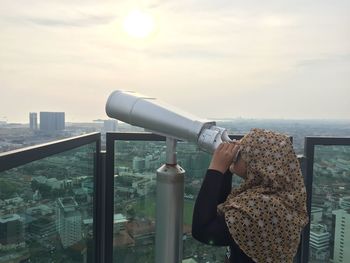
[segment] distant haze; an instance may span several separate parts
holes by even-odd
[[[51,111],[65,111],[67,121],[81,122],[107,118],[104,109],[107,97],[115,89],[132,90],[158,98],[179,108],[205,118],[295,118],[350,119],[350,0],[331,1],[327,0],[310,1],[300,0],[269,1],[193,0],[162,1],[154,0],[145,1],[121,0],[116,1],[78,0],[69,1],[65,0],[2,0],[0,11],[0,121],[28,122],[28,112]],[[146,39],[133,39],[122,30],[123,19],[134,9],[142,10],[154,18],[156,31]]]

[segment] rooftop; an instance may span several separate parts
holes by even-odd
[[[19,220],[22,218],[17,214],[11,214],[9,215],[1,216],[0,219],[0,223],[7,223],[13,221]]]
[[[77,202],[75,201],[73,197],[65,197],[63,198],[58,198],[59,203],[61,207],[65,209],[68,208],[74,208],[78,206]]]

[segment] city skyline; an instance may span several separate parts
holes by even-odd
[[[3,250],[1,255],[2,259],[11,257],[21,259],[29,259],[36,262],[45,262],[49,259],[60,261],[78,257],[80,262],[93,262],[93,252],[96,248],[92,243],[97,234],[93,229],[95,202],[96,178],[101,175],[97,168],[99,164],[97,160],[100,143],[96,141],[53,155],[47,149],[45,157],[1,172],[0,222],[2,228],[0,240]],[[311,206],[309,247],[305,247],[305,241],[303,249],[309,249],[309,262],[325,263],[332,262],[343,262],[347,260],[346,248],[349,240],[343,233],[350,221],[349,212],[350,203],[349,180],[349,139],[343,139],[342,144],[337,145],[340,134],[349,134],[347,127],[334,125],[305,126],[295,122],[274,122],[270,123],[254,121],[249,124],[240,120],[238,133],[242,134],[249,126],[259,123],[293,133],[293,145],[300,150],[300,139],[304,143],[305,133],[330,134],[334,137],[332,145],[325,145],[322,136],[315,145],[309,141],[309,147],[313,147],[313,154],[307,149],[305,157],[306,167],[313,167],[312,175],[304,169],[304,175],[307,179],[307,189],[312,186],[312,196],[309,200]],[[113,231],[113,242],[107,244],[113,251],[113,260],[119,262],[153,262],[156,246],[154,242],[156,217],[156,171],[166,160],[166,143],[153,135],[144,135],[142,140],[135,140],[135,134],[130,132],[129,138],[120,139],[116,138],[108,142],[114,144],[113,161],[114,165],[110,172],[114,176],[112,193],[114,204],[109,206],[109,211],[114,214]],[[222,262],[222,257],[225,253],[224,248],[208,247],[194,240],[191,234],[192,213],[195,200],[201,186],[201,181],[210,162],[210,154],[200,151],[194,143],[179,142],[177,149],[178,163],[186,172],[184,187],[183,232],[183,259],[194,259],[197,263],[212,262]],[[47,139],[32,131],[28,126],[22,130],[21,140],[1,140],[5,147],[7,143],[31,143],[40,138]],[[86,131],[94,126],[67,127],[67,136]],[[243,182],[234,176],[232,187],[236,187]],[[105,123],[100,122],[95,128],[105,129]],[[26,129],[28,133],[27,139],[23,133]],[[104,141],[102,133],[98,140]]]
[[[132,90],[154,97],[203,118],[237,118],[350,119],[348,103],[350,76],[350,31],[349,2],[344,0],[333,2],[323,0],[310,2],[300,1],[269,1],[262,4],[256,0],[248,1],[163,1],[151,0],[139,2],[127,0],[117,1],[46,1],[40,0],[24,1],[5,1],[0,11],[0,29],[2,33],[0,58],[0,121],[27,122],[27,113],[43,111],[65,111],[70,122],[87,121],[106,118],[104,108],[108,95],[115,89]],[[137,38],[131,36],[134,24],[129,24],[125,33],[125,24],[136,9],[153,18],[153,30],[147,37]]]
[[[279,117],[274,118],[270,117],[260,118],[250,117],[252,118],[239,116],[237,117],[218,117],[217,116],[210,118],[203,118],[205,119],[214,121],[218,122],[243,121],[270,121],[275,122],[282,121],[280,122],[289,121],[293,121],[305,123],[306,122],[310,122],[311,125],[313,122],[336,123],[344,123],[350,122],[350,118],[329,118],[331,119],[323,118],[292,118],[294,117],[286,118]],[[94,119],[90,118],[78,119],[74,120],[68,116],[67,117],[67,112],[61,112],[65,114],[65,123],[69,125],[82,123],[80,124],[90,124],[99,122],[103,122],[107,125],[112,122],[120,123],[125,125],[129,125],[138,129],[143,128],[137,126],[131,125],[122,121],[108,117],[107,115],[100,118]],[[23,113],[23,115],[26,115],[26,118],[22,118],[18,121],[16,121],[9,119],[5,116],[0,117],[0,125],[8,124],[11,125],[29,125],[31,128],[31,121],[34,121],[30,114],[37,114],[43,112],[50,112],[48,111],[39,111],[37,112],[31,112]],[[40,118],[37,117],[36,123],[39,127],[40,124]],[[191,115],[202,119],[199,115]]]

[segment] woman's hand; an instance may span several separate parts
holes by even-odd
[[[232,164],[233,160],[236,155],[239,148],[237,142],[225,142],[220,144],[213,154],[209,168],[210,169],[216,170],[222,173],[225,173],[228,169],[231,164]]]

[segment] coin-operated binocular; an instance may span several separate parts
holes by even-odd
[[[182,248],[183,238],[182,225],[184,198],[184,177],[185,171],[176,163],[176,144],[177,140],[181,140],[195,143],[204,151],[212,153],[222,141],[231,141],[225,129],[217,126],[215,122],[200,119],[164,103],[160,102],[153,98],[132,92],[114,91],[109,97],[106,106],[106,112],[108,116],[132,125],[141,127],[158,134],[166,136],[166,164],[162,165],[157,171],[156,227],[156,263],[175,263],[182,262]]]
[[[141,127],[161,135],[172,138],[192,142],[198,144],[199,148],[207,152],[212,153],[222,141],[231,141],[225,128],[217,127],[215,122],[201,119],[198,118],[157,100],[151,97],[145,96],[133,92],[115,91],[109,96],[106,106],[106,112],[109,117],[114,118],[132,125]]]

